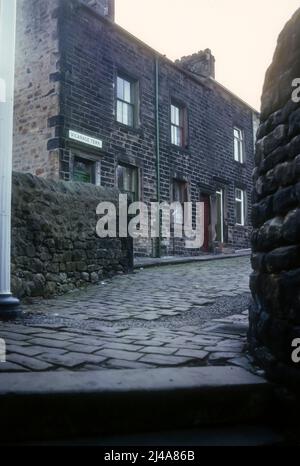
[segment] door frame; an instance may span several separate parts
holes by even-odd
[[[221,224],[221,238],[219,242],[222,243],[224,243],[224,219],[225,221],[224,214],[224,188],[218,188],[216,192],[216,197],[220,196],[221,202]],[[218,211],[217,206],[218,200],[216,198],[216,208]],[[217,210],[217,214],[218,216],[218,212]]]

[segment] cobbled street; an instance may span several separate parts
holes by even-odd
[[[236,365],[252,370],[249,357],[244,353],[248,319],[250,257],[238,258],[159,267],[137,270],[134,274],[118,276],[94,286],[51,300],[37,301],[22,306],[23,315],[15,321],[1,324],[0,337],[6,341],[7,362],[0,364],[0,372],[75,370],[135,369],[157,367],[223,365]]]

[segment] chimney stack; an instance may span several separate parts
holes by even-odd
[[[115,0],[83,0],[84,3],[95,10],[95,11],[103,16],[108,18],[113,21],[115,20]]]
[[[180,59],[175,61],[176,64],[181,66],[191,72],[199,76],[206,77],[210,77],[215,79],[215,59],[212,54],[210,49],[205,49],[204,51],[200,51],[196,53],[189,56],[185,56]]]

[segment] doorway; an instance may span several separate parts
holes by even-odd
[[[202,194],[200,198],[200,200],[204,205],[204,242],[202,247],[202,251],[205,252],[209,252],[210,246],[210,232],[211,218],[210,197],[208,194]]]

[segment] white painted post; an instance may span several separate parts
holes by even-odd
[[[13,109],[14,87],[15,44],[16,20],[16,0],[0,0],[0,315],[2,316],[6,314],[10,308],[15,307],[19,304],[18,300],[12,297],[11,292],[11,201],[12,179],[12,157],[13,135]]]

